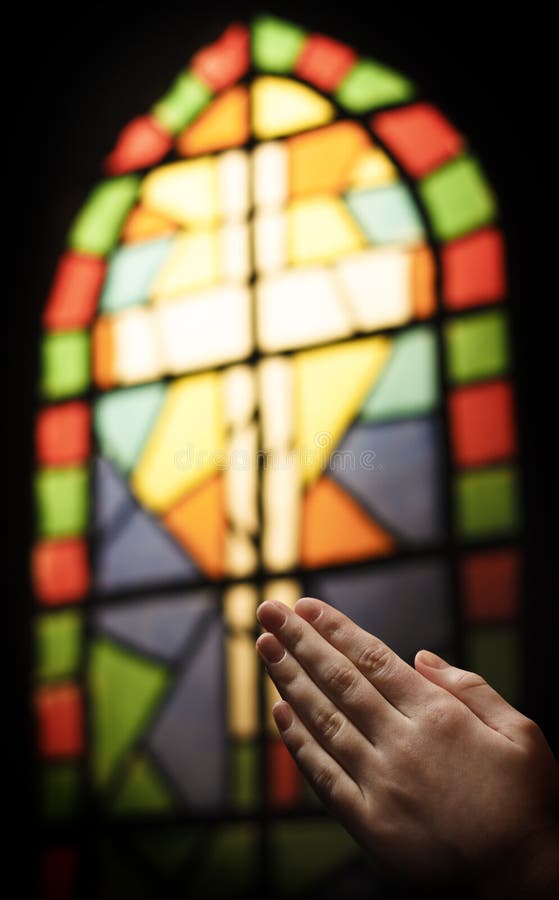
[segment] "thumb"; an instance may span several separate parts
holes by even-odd
[[[494,730],[502,733],[511,738],[513,732],[511,726],[518,717],[518,712],[478,674],[452,666],[439,656],[427,650],[421,650],[415,656],[415,667],[418,672],[433,683],[445,689],[463,703],[482,721]]]

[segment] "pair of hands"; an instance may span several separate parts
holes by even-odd
[[[381,642],[331,607],[317,599],[301,598],[293,609],[270,600],[258,607],[258,620],[266,632],[259,637],[256,647],[283,699],[272,710],[282,739],[321,800],[378,863],[401,876],[428,883],[467,878],[486,897],[559,897],[559,828],[556,818],[559,801],[559,768],[538,726],[512,707],[478,675],[455,668],[428,651],[418,652],[413,669]]]

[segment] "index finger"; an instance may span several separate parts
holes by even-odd
[[[349,659],[362,673],[385,699],[405,715],[414,715],[434,693],[433,686],[421,675],[403,660],[383,642],[357,625],[349,618],[326,603],[314,598],[304,597],[297,601],[294,608],[296,613],[308,622],[320,635]]]

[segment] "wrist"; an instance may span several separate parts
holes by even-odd
[[[522,843],[501,856],[497,863],[482,874],[479,883],[479,900],[496,900],[513,897],[523,900],[555,900],[559,895],[559,823],[553,823],[529,835]]]

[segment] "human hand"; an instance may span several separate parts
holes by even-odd
[[[258,621],[268,632],[259,636],[256,647],[283,699],[272,710],[279,732],[303,773],[325,805],[376,860],[393,872],[423,882],[469,877],[484,897],[559,897],[559,827],[555,818],[559,802],[559,768],[538,726],[512,707],[477,674],[463,672],[424,650],[417,654],[414,670],[383,643],[319,599],[302,598],[292,610],[280,603],[267,601],[258,608]]]

